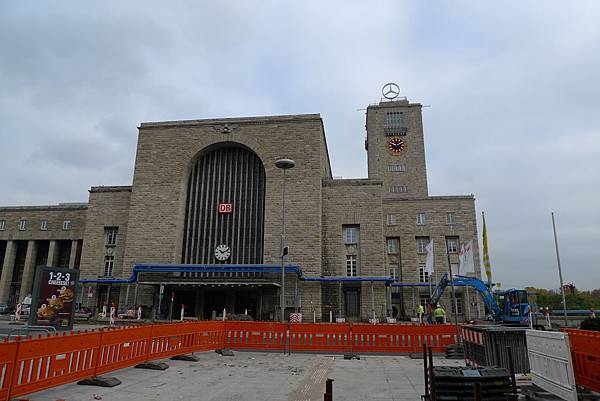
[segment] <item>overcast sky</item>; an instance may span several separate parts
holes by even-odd
[[[480,210],[486,211],[494,276],[504,287],[532,285],[556,289],[558,285],[550,212],[555,210],[564,278],[581,288],[600,288],[600,3],[596,1],[554,2],[365,1],[357,2],[181,1],[177,2],[119,1],[4,2],[0,11],[0,205],[31,205],[86,201],[90,185],[126,185],[131,183],[138,123],[148,121],[284,114],[320,113],[324,121],[334,176],[366,177],[364,107],[379,100],[383,83],[396,81],[410,101],[430,106],[423,109],[430,195],[475,194],[481,233]]]

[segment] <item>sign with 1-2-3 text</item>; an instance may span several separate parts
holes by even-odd
[[[77,287],[79,279],[79,271],[74,269],[43,266],[38,266],[36,269],[33,290],[33,296],[30,313],[29,321],[29,325],[52,326],[59,330],[71,330],[73,326],[74,306],[74,299],[77,291]]]
[[[233,209],[233,207],[231,203],[219,203],[218,208],[218,213],[221,214],[228,214],[232,213]]]

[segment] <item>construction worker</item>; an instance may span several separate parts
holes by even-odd
[[[437,324],[444,324],[445,322],[445,317],[446,313],[444,309],[442,308],[440,304],[437,304],[437,308],[433,311],[433,315]]]
[[[417,309],[417,313],[419,318],[420,324],[423,324],[424,306],[421,304],[419,304]]]

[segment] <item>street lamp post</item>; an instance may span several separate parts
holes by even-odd
[[[285,245],[286,237],[285,216],[286,208],[285,210],[286,178],[286,171],[294,167],[296,163],[290,159],[280,159],[275,162],[276,167],[283,170],[283,179],[282,202],[282,229],[280,253],[281,261],[281,281],[280,304],[281,313],[280,318],[281,323],[285,321],[285,267],[284,260],[286,253],[286,243]]]

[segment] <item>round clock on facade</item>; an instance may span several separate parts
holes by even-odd
[[[215,252],[215,258],[220,261],[224,261],[228,259],[230,257],[231,253],[230,247],[224,244],[221,244],[216,247]]]
[[[401,139],[397,138],[393,138],[389,140],[388,145],[388,149],[394,154],[399,154],[404,150],[406,145],[405,144]]]

